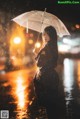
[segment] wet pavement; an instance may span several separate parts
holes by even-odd
[[[66,106],[67,118],[72,119],[80,119],[80,110],[79,112],[80,108],[80,59],[72,59],[74,60],[66,58],[64,61],[63,76],[64,89],[65,93]]]
[[[0,71],[0,111],[3,110],[9,110],[9,119],[48,119],[47,116],[46,110],[44,107],[40,107],[36,102],[31,109],[33,110],[31,111],[30,112],[30,108],[32,104],[34,99],[35,99],[35,95],[33,83],[33,76],[35,72],[34,71],[34,67],[33,69],[29,69],[25,68],[25,69],[18,70],[6,72],[4,71]],[[80,60],[78,59],[71,59],[65,58],[63,64],[59,64],[56,70],[57,70],[61,81],[62,81],[64,89],[66,104],[66,119],[80,119]]]

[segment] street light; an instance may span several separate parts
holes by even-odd
[[[40,48],[41,47],[41,43],[40,42],[36,42],[35,46],[36,48]]]
[[[13,40],[13,41],[15,44],[19,44],[21,42],[21,38],[19,37],[15,37]]]

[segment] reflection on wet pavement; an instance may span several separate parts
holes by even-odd
[[[33,107],[31,107],[32,104],[35,99],[35,95],[33,83],[33,79],[32,81],[35,71],[35,69],[28,70],[26,69],[21,69],[23,70],[18,70],[5,73],[1,73],[0,76],[0,110],[9,110],[10,115],[10,119],[47,119],[46,109],[43,107],[41,107],[36,103],[33,104]],[[59,69],[61,72],[60,77],[62,73],[62,78],[61,78],[63,82],[65,95],[66,105],[66,119],[80,119],[80,112],[79,114],[80,106],[80,60],[74,60],[65,58],[63,66],[61,65],[61,69]],[[63,67],[63,70],[62,68]]]
[[[22,70],[20,71],[16,71],[8,73],[4,75],[0,76],[0,81],[1,85],[0,88],[2,92],[1,93],[2,96],[4,96],[3,98],[7,99],[6,98],[7,96],[8,100],[6,101],[10,101],[8,103],[6,104],[10,104],[7,106],[15,105],[16,109],[15,108],[15,112],[17,111],[20,119],[24,113],[28,111],[27,110],[29,103],[31,103],[31,102],[30,98],[32,98],[31,96],[29,99],[30,90],[31,92],[30,86],[32,85],[31,78],[32,78],[30,74],[30,77],[28,73],[30,73],[26,71],[28,70]],[[0,102],[0,105],[3,105],[5,105],[6,103],[7,102],[3,99],[1,99],[5,101],[2,102],[2,104]],[[10,98],[11,97],[12,99],[11,102],[9,98]],[[5,109],[5,106],[1,106]],[[34,95],[33,93],[32,95]]]
[[[80,75],[79,72],[80,66],[79,68],[80,65],[79,64],[80,60],[74,60],[66,58],[64,61],[63,77],[64,87],[65,97],[66,101],[66,105],[67,119],[79,119],[80,117],[79,111],[80,109],[80,103],[76,101],[79,99],[80,99],[80,92],[79,83],[79,79]]]
[[[77,78],[78,76],[77,80],[79,89],[80,89],[80,60],[78,60],[77,63]]]
[[[66,97],[65,98],[66,98],[66,110],[67,110],[67,118],[72,118],[72,108],[71,108],[71,104],[73,99],[72,92],[73,91],[73,84],[74,84],[74,70],[71,70],[74,69],[74,62],[72,60],[68,59],[67,58],[64,60],[64,76],[63,79],[66,79],[64,80],[64,90],[66,94]],[[71,69],[71,68],[73,68]]]

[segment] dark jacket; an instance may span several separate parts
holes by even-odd
[[[43,103],[45,102],[47,104],[49,102],[53,103],[53,98],[55,101],[58,94],[58,88],[59,78],[57,73],[54,69],[57,65],[58,53],[57,48],[58,47],[53,45],[55,44],[51,42],[47,42],[49,43],[41,50],[36,59],[37,61],[38,59],[38,61],[37,65],[42,68],[40,69],[41,73],[41,77],[40,75],[39,79],[36,79],[35,77],[34,81],[35,91],[37,96],[39,100],[39,102],[43,102]]]
[[[41,71],[41,74],[38,80],[35,76],[34,82],[36,97],[37,100],[39,105],[41,106],[45,106],[47,111],[48,117],[50,119],[54,119],[52,118],[59,119],[60,119],[60,117],[64,119],[63,117],[65,117],[66,111],[65,98],[63,93],[63,96],[60,92],[60,91],[63,92],[64,90],[62,86],[62,90],[58,87],[61,85],[58,74],[55,69],[55,68],[57,65],[58,53],[57,46],[52,42],[48,42],[48,43],[41,51],[38,55],[37,57],[38,61],[38,64],[36,64],[40,67],[42,67],[40,71]],[[59,118],[56,117],[58,116]]]
[[[37,60],[38,58],[38,63],[37,64],[40,68],[41,66],[41,74],[44,70],[44,72],[48,70],[49,70],[49,71],[53,69],[57,66],[58,52],[56,44],[55,46],[53,42],[49,41],[45,47],[41,50],[36,59]]]

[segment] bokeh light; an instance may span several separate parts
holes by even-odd
[[[36,42],[35,45],[36,48],[40,48],[41,47],[41,43],[40,42]]]
[[[78,30],[80,28],[79,24],[76,24],[75,26]]]
[[[19,37],[15,37],[13,41],[14,41],[15,44],[17,44],[21,43],[21,38]]]
[[[31,39],[29,39],[28,43],[32,45],[33,44],[33,40]]]

